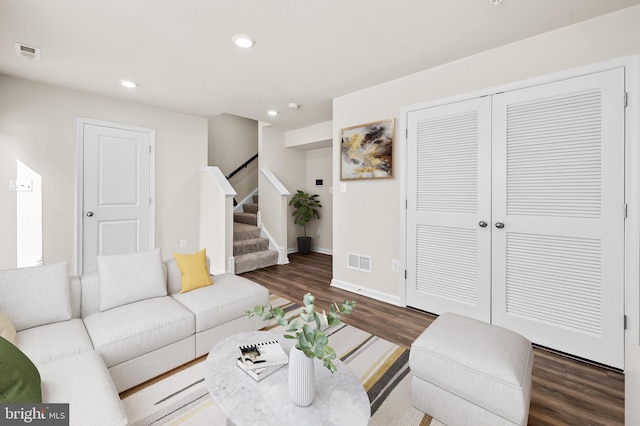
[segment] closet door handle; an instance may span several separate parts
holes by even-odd
[[[485,221],[481,221],[477,224],[482,228],[484,228],[488,226],[487,222]]]
[[[88,211],[86,214],[87,217],[91,217],[95,214],[91,211]]]
[[[505,224],[501,222],[497,222],[496,224],[495,222],[495,227],[499,229],[500,229],[504,228]]]

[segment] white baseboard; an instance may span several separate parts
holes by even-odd
[[[374,290],[369,289],[350,283],[334,279],[332,279],[331,286],[354,293],[363,295],[370,298],[401,307],[405,307],[405,305],[401,304],[401,300],[400,297],[391,295]]]
[[[322,254],[331,255],[333,254],[332,250],[327,249],[318,247],[313,247],[312,246],[311,251],[316,252]]]
[[[315,252],[322,254],[331,255],[333,254],[332,250],[321,248],[315,247],[311,247],[310,251]],[[297,247],[291,247],[287,249],[287,253],[289,254],[296,253],[298,252]]]

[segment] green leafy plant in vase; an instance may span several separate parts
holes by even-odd
[[[300,350],[309,358],[317,358],[322,361],[324,366],[333,373],[338,370],[333,362],[336,358],[336,352],[329,344],[328,337],[323,329],[323,324],[332,327],[340,324],[340,315],[351,313],[356,306],[355,301],[346,300],[340,305],[334,303],[330,305],[328,314],[324,311],[317,313],[315,305],[315,297],[310,293],[306,293],[303,298],[304,306],[300,315],[302,322],[292,316],[286,319],[284,309],[270,306],[256,306],[252,309],[245,312],[246,316],[251,317],[255,315],[266,321],[273,320],[279,325],[285,328],[284,337],[288,339],[296,339],[296,348]],[[310,325],[315,323],[315,328]]]

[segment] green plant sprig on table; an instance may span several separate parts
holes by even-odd
[[[285,338],[297,340],[296,348],[300,350],[309,358],[317,358],[322,360],[324,366],[332,372],[338,371],[333,361],[336,357],[335,350],[329,346],[328,337],[322,328],[323,323],[330,327],[340,324],[340,314],[350,314],[356,306],[355,301],[346,300],[340,305],[334,302],[329,308],[329,315],[324,311],[320,314],[316,312],[315,303],[315,297],[309,292],[303,297],[304,306],[300,315],[303,323],[291,316],[286,319],[284,310],[278,307],[268,306],[256,306],[252,309],[245,312],[246,317],[258,316],[266,321],[274,319],[278,325],[286,328],[286,333],[296,333],[294,334],[284,334]],[[308,324],[316,324],[314,329]]]

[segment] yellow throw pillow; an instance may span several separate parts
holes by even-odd
[[[208,286],[213,284],[206,265],[206,248],[196,253],[188,255],[182,254],[173,254],[181,273],[181,289],[180,293],[182,293],[202,287]]]

